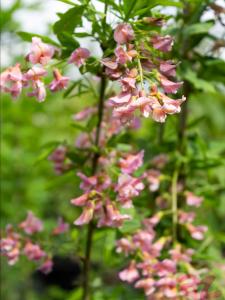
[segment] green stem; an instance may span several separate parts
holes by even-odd
[[[142,90],[144,90],[143,76],[143,72],[141,64],[140,58],[137,59],[138,63],[138,66],[140,78],[141,86]]]
[[[178,169],[175,169],[172,179],[172,220],[173,224],[172,228],[173,232],[173,242],[175,243],[177,239],[177,223],[178,218],[177,209],[177,189],[178,173]]]

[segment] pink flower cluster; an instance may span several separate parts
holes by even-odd
[[[119,82],[121,86],[121,93],[109,99],[109,104],[113,109],[113,116],[118,119],[123,123],[129,122],[135,117],[136,112],[145,117],[151,117],[158,122],[165,122],[167,115],[179,113],[181,109],[181,105],[185,100],[184,95],[181,99],[175,100],[165,94],[175,94],[182,84],[182,82],[175,82],[171,80],[176,74],[176,65],[171,61],[165,61],[161,59],[161,53],[171,51],[173,41],[170,36],[163,36],[153,35],[148,48],[144,46],[146,42],[149,43],[149,41],[143,40],[132,42],[135,38],[135,34],[130,24],[122,23],[117,26],[114,33],[114,38],[117,43],[117,47],[115,50],[115,56],[103,58],[102,63],[105,67],[105,72],[108,77]],[[154,55],[156,49],[160,53]]]
[[[52,271],[53,263],[51,257],[42,249],[40,245],[31,240],[31,236],[36,233],[43,231],[44,227],[42,221],[35,216],[31,211],[29,211],[25,220],[18,225],[18,229],[22,229],[25,234],[29,235],[29,238],[22,233],[18,233],[14,231],[13,227],[10,225],[7,226],[5,236],[0,238],[0,247],[1,255],[7,257],[8,263],[10,265],[14,265],[18,260],[21,255],[25,255],[29,260],[37,262],[40,264],[38,268],[41,271],[46,274]],[[69,225],[63,222],[62,218],[59,218],[57,227],[53,230],[53,234],[57,235],[68,231]]]
[[[17,98],[21,93],[23,88],[31,88],[31,91],[26,95],[36,97],[39,102],[45,101],[46,95],[46,87],[43,79],[48,73],[46,67],[51,61],[57,49],[50,45],[43,43],[41,39],[37,37],[33,37],[32,39],[31,52],[26,56],[26,60],[31,63],[31,67],[27,70],[23,71],[22,72],[20,64],[17,63],[16,65],[7,69],[1,73],[0,84],[1,91],[8,93],[10,93],[13,98]],[[69,78],[61,75],[60,71],[54,68],[53,73],[54,80],[48,86],[51,92],[55,92],[66,88],[69,82]]]
[[[143,289],[147,299],[149,300],[164,299],[185,299],[189,300],[198,299],[206,300],[204,292],[198,290],[201,282],[200,271],[195,269],[191,264],[192,258],[194,251],[191,249],[185,249],[178,243],[169,250],[168,249],[171,244],[171,238],[167,236],[156,239],[157,234],[154,228],[160,220],[164,213],[159,214],[147,219],[143,220],[144,228],[139,230],[130,236],[124,237],[117,241],[116,253],[123,253],[127,256],[129,255],[136,258],[133,258],[126,269],[122,270],[119,274],[120,280],[130,283],[134,283],[135,288]],[[165,257],[165,253],[168,253],[167,257]]]
[[[116,184],[104,170],[106,163],[108,168],[113,167],[108,160],[101,157],[100,160],[100,168],[96,175],[88,177],[79,171],[77,174],[82,180],[80,187],[83,191],[85,193],[77,198],[71,200],[72,205],[83,207],[83,211],[79,218],[75,221],[75,225],[83,225],[88,223],[95,218],[97,221],[97,227],[107,226],[112,227],[118,227],[122,226],[124,221],[131,218],[129,215],[120,213],[119,206],[127,208],[132,206],[132,199],[140,194],[140,192],[145,188],[140,178],[133,177],[133,173],[143,164],[143,157],[144,153],[142,150],[140,153],[134,154],[126,154],[124,157],[117,160],[117,164],[121,173],[119,173]],[[115,152],[112,157],[112,160],[115,164]],[[109,195],[114,194],[113,200]]]

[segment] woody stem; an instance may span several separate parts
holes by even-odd
[[[95,227],[95,226],[93,222],[88,223],[88,228],[86,244],[85,256],[83,274],[83,293],[82,300],[89,300],[90,298],[90,284],[89,280],[90,274],[90,270],[91,254],[93,235]],[[104,101],[106,85],[106,79],[102,71],[101,80],[100,93],[98,105],[98,121],[96,131],[95,142],[95,146],[97,147],[99,146],[99,142],[102,122],[104,109]],[[92,175],[95,175],[97,170],[99,156],[101,155],[97,151],[94,155],[92,162]]]

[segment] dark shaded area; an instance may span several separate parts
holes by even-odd
[[[73,259],[69,257],[54,256],[53,259],[53,263],[54,263],[52,271],[48,274],[43,274],[43,273],[39,271],[35,271],[32,276],[33,281],[35,289],[38,291],[40,291],[50,286],[57,286],[64,290],[68,291],[72,290],[78,286],[79,279],[81,274],[81,269],[80,262],[77,260]]]

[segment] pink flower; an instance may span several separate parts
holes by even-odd
[[[118,95],[115,96],[110,98],[109,100],[109,104],[113,105],[114,106],[122,105],[126,104],[130,101],[132,96],[130,92],[131,91],[125,91],[127,92],[123,92]]]
[[[39,245],[35,244],[31,243],[33,242],[28,241],[25,245],[24,249],[24,253],[27,257],[29,260],[33,260],[35,261],[39,260],[47,254],[41,249]]]
[[[175,262],[177,263],[180,262],[191,262],[191,257],[194,253],[194,250],[192,249],[188,249],[182,252],[181,253],[181,248],[179,245],[177,246],[173,249],[170,250],[169,253],[171,255],[171,259]]]
[[[15,66],[11,67],[10,67],[1,73],[0,78],[0,90],[7,93],[10,93],[13,98],[16,98],[21,94],[22,90],[22,73],[20,69],[20,64],[17,63]]]
[[[6,231],[7,234],[5,238],[1,238],[0,241],[0,249],[1,255],[6,256],[8,260],[8,264],[10,265],[14,265],[18,260],[20,253],[20,237],[18,234],[14,233],[12,228],[9,224],[9,226],[7,226]]]
[[[139,178],[134,178],[127,174],[121,174],[118,179],[118,183],[115,190],[118,191],[119,197],[119,199],[123,206],[128,208],[132,206],[130,199],[139,195],[140,191],[141,191],[144,189],[144,185],[140,180]]]
[[[69,224],[64,222],[62,218],[60,217],[58,220],[58,222],[57,227],[54,228],[52,233],[54,234],[52,235],[57,235],[67,232],[69,229]]]
[[[161,289],[160,290],[166,297],[171,298],[176,297],[177,295],[176,283],[176,279],[175,278],[165,277],[160,279],[159,279],[156,284],[157,287]]]
[[[152,111],[151,104],[151,99],[149,97],[143,96],[133,100],[131,104],[130,103],[131,107],[132,107],[136,109],[140,109],[140,110],[142,114],[145,118],[149,117]]]
[[[181,99],[175,99],[177,100],[172,99],[165,95],[162,95],[163,107],[164,111],[168,114],[172,114],[179,113],[181,110],[181,105],[186,99],[183,95]]]
[[[165,23],[165,19],[164,21],[163,17],[144,17],[143,20],[145,23],[150,24],[156,26],[163,26]]]
[[[34,66],[26,72],[23,77],[23,80],[25,81],[32,80],[30,81],[35,81],[40,80],[40,78],[47,75],[47,71],[42,67],[36,66]]]
[[[102,196],[98,191],[94,190],[92,190],[92,191],[84,193],[83,195],[78,197],[71,200],[71,204],[78,206],[85,206],[88,202],[89,200],[94,201],[101,200]]]
[[[93,201],[88,201],[84,209],[83,210],[82,214],[80,216],[74,223],[75,225],[80,226],[85,225],[83,224],[88,224],[93,218],[94,213],[95,205]]]
[[[113,111],[113,117],[119,119],[122,124],[124,124],[132,121],[134,117],[133,113],[135,109],[129,105],[125,105],[125,106],[116,107]]]
[[[194,221],[195,217],[195,213],[193,212],[189,212],[179,211],[179,222],[180,224],[191,223]]]
[[[84,48],[77,48],[71,55],[69,61],[69,63],[73,63],[79,67],[83,65],[88,57],[90,56],[90,51],[88,49]]]
[[[204,233],[208,230],[207,226],[195,226],[191,224],[187,224],[186,226],[192,237],[193,238],[197,240],[203,240],[204,238]]]
[[[45,65],[50,61],[53,56],[55,51],[54,47],[51,46],[44,43],[43,43],[41,39],[37,37],[33,37],[32,40],[31,52],[27,55],[27,59],[33,64],[35,64],[39,63],[43,65]]]
[[[116,58],[116,62],[123,65],[130,61],[132,61],[132,55],[129,55],[129,52],[125,51],[123,47],[122,46],[118,46],[115,51]]]
[[[123,92],[126,92],[131,91],[131,90],[136,88],[135,82],[136,84],[136,79],[131,77],[125,77],[121,79],[122,88]]]
[[[166,76],[175,77],[176,75],[176,65],[175,65],[170,61],[162,61],[160,62],[160,66],[159,68],[160,72]]]
[[[101,61],[102,64],[108,68],[112,70],[116,70],[118,67],[118,62],[114,59],[106,57],[107,58],[103,58]]]
[[[80,185],[80,189],[82,189],[84,191],[89,191],[94,188],[97,184],[97,176],[94,176],[88,177],[82,173],[80,172],[78,172],[77,175],[78,176],[82,179],[82,181]]]
[[[115,80],[121,77],[122,73],[120,70],[121,69],[115,69],[107,68],[105,69],[105,73],[111,80]]]
[[[153,169],[149,169],[151,170],[148,170],[145,174],[147,180],[149,184],[149,190],[153,192],[157,191],[159,188],[160,182],[160,178],[161,174],[160,171]]]
[[[187,205],[191,206],[200,207],[201,204],[203,200],[203,198],[195,195],[191,192],[187,191],[189,192],[186,192],[186,201]]]
[[[55,92],[66,88],[68,84],[69,80],[69,78],[61,75],[61,74],[58,69],[54,69],[53,74],[55,79],[50,83],[49,87],[52,92]]]
[[[135,287],[136,288],[140,288],[144,289],[145,295],[148,296],[152,294],[155,290],[155,283],[154,279],[150,278],[144,278],[146,279],[142,279],[136,282]]]
[[[120,167],[122,172],[125,174],[130,174],[137,170],[137,169],[143,165],[144,150],[143,150],[138,153],[134,155],[131,154],[127,155],[127,157],[123,159],[120,159],[119,164]]]
[[[168,276],[170,274],[174,274],[176,271],[176,263],[169,259],[164,259],[164,260],[155,264],[154,267],[155,270],[157,275],[160,277]]]
[[[173,82],[169,80],[165,77],[162,77],[161,75],[160,79],[160,83],[162,87],[166,93],[175,93],[173,94],[177,93],[177,90],[182,86],[183,82]]]
[[[133,237],[133,242],[135,246],[143,251],[144,251],[148,252],[152,246],[152,243],[155,237],[155,231],[149,232],[143,230],[139,230]]]
[[[126,256],[131,253],[133,252],[134,248],[134,246],[132,242],[125,238],[122,238],[116,242],[117,247],[116,248],[116,252],[119,253],[123,252]]]
[[[168,156],[165,154],[160,154],[156,156],[151,160],[152,165],[160,169],[161,169],[167,164],[168,160]]]
[[[115,204],[108,199],[106,202],[105,209],[103,216],[100,219],[98,223],[98,227],[107,226],[114,227],[118,227],[122,226],[124,221],[126,220],[130,220],[131,218],[130,216],[125,214],[125,215],[120,214],[119,210],[116,208]]]
[[[80,172],[78,172],[77,175],[82,179],[82,183],[80,184],[80,188],[84,191],[89,191],[93,189],[94,189],[99,192],[108,188],[111,184],[111,180],[109,176],[107,174],[101,173],[97,175],[89,177]]]
[[[179,288],[180,286],[180,292],[182,296],[188,296],[188,299],[199,299],[201,300],[205,299],[206,300],[206,298],[201,298],[202,294],[200,295],[196,294],[195,297],[193,292],[197,291],[198,288],[200,283],[200,279],[196,276],[192,274],[181,274],[178,278]],[[193,298],[192,297],[190,298],[190,296],[193,296]]]
[[[165,111],[161,105],[159,104],[155,104],[152,111],[151,115],[153,120],[155,120],[157,122],[164,123],[167,117],[167,115]]]
[[[80,149],[87,148],[89,148],[91,146],[91,142],[90,137],[88,133],[84,132],[85,133],[81,133],[77,138],[75,144],[76,147]]]
[[[19,227],[23,229],[27,234],[31,235],[37,232],[39,232],[43,230],[43,225],[42,221],[35,216],[30,210],[27,215],[27,216],[26,220],[21,223],[20,223]]]
[[[85,120],[93,115],[93,114],[97,112],[97,109],[94,107],[88,107],[83,110],[74,115],[73,114],[73,119],[76,121],[81,121]]]
[[[32,96],[36,97],[39,102],[43,102],[45,100],[46,96],[46,91],[44,83],[40,80],[37,80],[32,82],[33,91],[27,94],[29,95],[27,96],[34,97]]]
[[[44,262],[38,269],[40,271],[45,274],[49,274],[52,270],[53,266],[53,262],[51,258],[47,258]]]
[[[119,278],[123,281],[127,281],[125,282],[131,283],[138,279],[139,278],[139,274],[136,268],[135,262],[133,260],[128,267],[129,268],[122,270],[124,271],[119,272]]]
[[[114,32],[114,40],[119,44],[125,44],[133,40],[134,38],[134,32],[130,24],[122,23],[118,25],[117,26]]]
[[[152,37],[151,41],[152,43],[154,48],[158,50],[163,52],[167,52],[171,51],[173,43],[173,39],[168,35],[166,36],[156,36]]]
[[[162,215],[162,214],[163,213],[159,212],[157,213],[151,217],[149,218],[144,219],[143,222],[144,225],[148,231],[159,223],[161,219]]]

